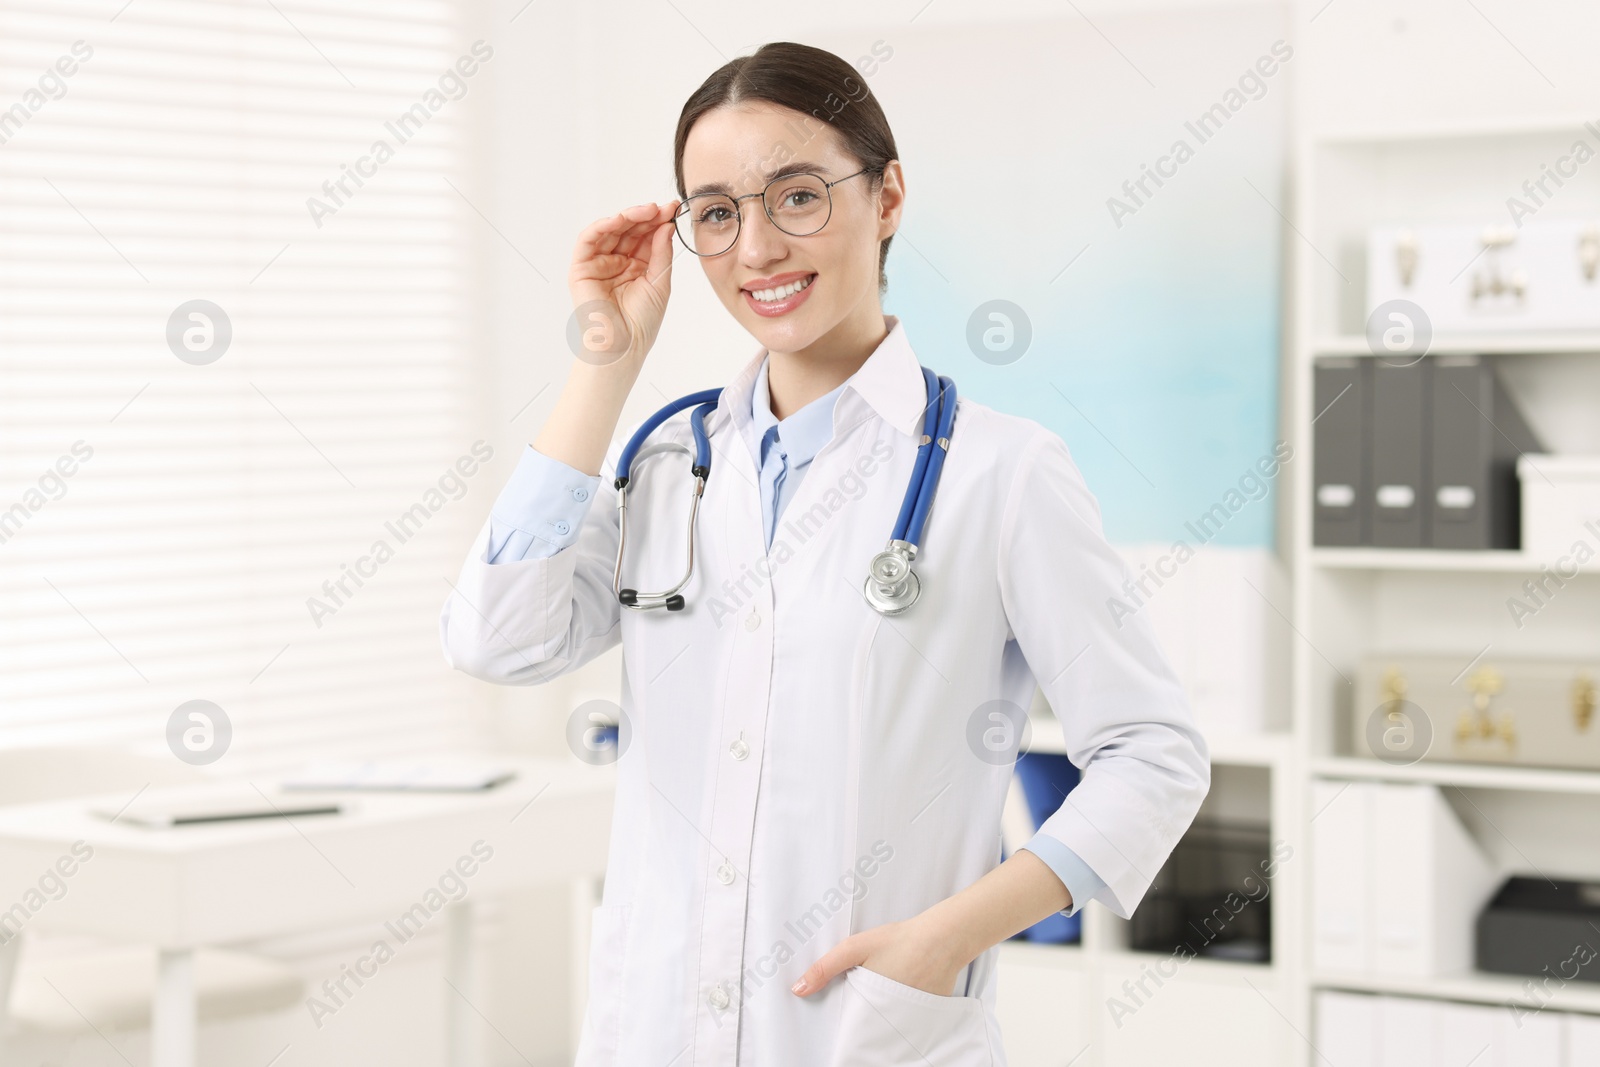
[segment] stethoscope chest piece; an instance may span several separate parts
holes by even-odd
[[[871,606],[884,615],[899,615],[914,604],[920,596],[920,581],[911,565],[916,549],[916,545],[903,541],[891,541],[885,549],[873,557],[863,588],[864,595]]]

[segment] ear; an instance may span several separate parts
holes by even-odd
[[[901,219],[905,197],[904,176],[900,161],[896,159],[885,164],[879,196],[879,233],[878,238],[880,242],[896,233]]]

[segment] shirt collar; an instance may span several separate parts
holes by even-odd
[[[844,383],[780,420],[771,412],[768,378],[770,360],[763,358],[752,392],[752,429],[758,444],[758,462],[764,462],[767,438],[775,428],[787,459],[787,465],[791,469],[807,464],[832,436],[835,403],[845,387]]]
[[[844,384],[833,409],[833,431],[856,424],[873,411],[906,436],[920,437],[927,395],[920,364],[898,316],[884,315],[889,332],[865,363]],[[730,423],[738,433],[752,436],[754,414],[753,395],[758,377],[763,379],[768,350],[763,348],[724,386],[722,400],[707,422],[710,433]],[[758,449],[754,460],[759,468]]]

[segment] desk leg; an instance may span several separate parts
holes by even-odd
[[[157,981],[152,1009],[152,1067],[194,1067],[196,1060],[196,1022],[197,1014],[193,951],[189,949],[169,950],[164,949],[159,952]]]
[[[481,1037],[475,981],[475,919],[473,903],[465,900],[447,909],[446,973],[452,988],[447,987],[447,1063],[452,1067],[480,1067],[482,1062]]]
[[[571,917],[570,927],[572,934],[569,951],[569,983],[571,1010],[569,1020],[569,1032],[570,1048],[575,1055],[581,1037],[587,1004],[588,981],[592,918],[593,909],[600,903],[602,880],[593,876],[574,879],[571,885]]]

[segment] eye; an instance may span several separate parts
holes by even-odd
[[[709,224],[716,224],[725,222],[732,216],[725,204],[711,204],[700,210],[695,216],[696,223]]]
[[[786,191],[780,201],[781,207],[799,208],[804,207],[818,199],[818,195],[815,190],[808,188],[794,188]]]

